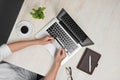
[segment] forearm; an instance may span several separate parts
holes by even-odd
[[[45,78],[45,80],[55,80],[56,78],[57,73],[60,66],[60,64],[58,63],[54,63],[54,64],[50,71]]]
[[[50,36],[46,36],[40,39],[36,40],[23,41],[9,44],[8,45],[12,52],[14,52],[18,50],[22,49],[29,46],[39,44],[43,45],[51,43],[54,41],[54,38]]]
[[[29,46],[38,44],[38,41],[36,40],[31,40],[29,41],[22,41],[9,44],[8,43],[8,47],[12,50],[10,51],[14,52],[24,48]]]
[[[62,48],[60,49],[59,49],[56,56],[55,61],[53,65],[53,66],[50,71],[45,78],[45,80],[55,80],[56,78],[57,73],[59,68],[62,61],[66,56],[65,52]]]

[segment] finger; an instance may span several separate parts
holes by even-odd
[[[52,36],[48,35],[45,37],[48,39],[54,39]]]
[[[52,39],[50,39],[46,38],[45,40],[46,44],[53,43],[54,41],[53,37]]]
[[[61,52],[61,48],[59,48],[58,51],[59,55]]]
[[[61,55],[63,58],[66,54],[65,55],[65,50],[63,48],[61,51]]]
[[[54,37],[53,39],[49,39],[50,42],[54,42]]]
[[[48,40],[54,39],[54,38],[48,35],[42,38],[46,41],[50,41]]]
[[[63,55],[64,51],[63,47],[61,50],[61,55]]]
[[[53,43],[54,41],[54,39],[50,39],[52,40],[47,40],[47,43]]]
[[[49,40],[54,40],[54,38],[52,37],[48,37]]]
[[[66,53],[64,49],[63,48],[62,53],[63,58],[66,57]]]
[[[47,40],[49,43],[53,43],[54,41],[54,39],[52,37],[51,39],[47,39]]]

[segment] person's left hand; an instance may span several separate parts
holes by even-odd
[[[66,57],[66,53],[64,49],[63,48],[59,48],[57,52],[57,54],[55,60],[56,65],[57,64],[61,64],[62,60]]]
[[[52,43],[54,42],[54,38],[48,35],[38,40],[39,42],[39,44],[43,45],[47,44]]]

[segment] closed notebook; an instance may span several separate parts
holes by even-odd
[[[86,50],[84,52],[82,57],[79,62],[77,66],[78,69],[83,71],[89,74],[92,74],[94,70],[98,65],[98,62],[101,56],[100,54],[88,48],[86,48]]]

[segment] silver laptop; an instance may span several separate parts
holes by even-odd
[[[46,47],[50,53],[54,56],[57,54],[55,54],[58,47],[59,48],[61,47],[65,49],[67,56],[62,62],[61,64],[63,64],[67,61],[81,49],[82,47],[94,44],[90,39],[84,32],[76,23],[67,12],[63,9],[62,9],[56,18],[55,18],[48,23],[36,36],[37,40],[39,38],[41,38],[46,35],[50,35],[54,37],[55,38],[55,42],[52,44],[45,45],[45,49]]]

